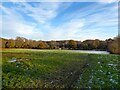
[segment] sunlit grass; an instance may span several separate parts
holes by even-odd
[[[3,66],[3,80],[2,82],[3,88],[44,88],[42,87],[49,88],[54,88],[52,87],[59,88],[64,88],[68,87],[75,88],[101,88],[101,87],[105,88],[109,87],[114,88],[119,88],[118,81],[119,83],[118,76],[118,68],[119,70],[118,63],[119,63],[118,59],[119,55],[103,55],[97,54],[99,55],[93,54],[87,54],[76,52],[72,52],[68,50],[46,50],[18,49],[6,49],[2,51],[3,57],[2,59],[3,63],[2,68]],[[18,58],[22,61],[10,62],[8,61],[10,61]]]

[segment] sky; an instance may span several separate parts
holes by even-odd
[[[40,40],[68,40],[72,39],[76,40],[80,40],[82,41],[88,39],[99,39],[104,40],[110,38],[116,37],[118,34],[118,4],[117,2],[113,2],[113,0],[106,0],[103,2],[2,2],[0,5],[0,18],[1,16],[0,21],[2,31],[2,35],[0,37],[5,38],[15,38],[18,36],[24,37],[29,39]]]

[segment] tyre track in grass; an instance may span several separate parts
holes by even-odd
[[[51,83],[52,81],[52,85],[50,86],[56,86],[60,88],[74,88],[72,86],[78,79],[81,74],[85,71],[86,67],[88,67],[88,62],[86,56],[84,57],[85,56],[81,56],[80,60],[81,59],[85,62],[81,62],[81,60],[75,61],[77,62],[74,61],[70,63],[66,66],[65,67],[58,70],[54,75],[55,77],[50,79],[52,79]]]
[[[97,55],[93,56],[95,55],[90,55],[89,59],[91,62],[90,61],[90,66],[88,68],[84,73],[83,71],[83,74],[74,85],[74,87],[79,88],[90,88],[88,89],[97,88],[102,89],[104,88],[109,89],[109,88],[117,90],[117,88],[119,88],[118,84],[114,85],[115,84],[111,84],[111,81],[110,82],[107,74],[110,69],[106,66],[110,65],[107,63],[113,62],[116,57],[116,61],[117,60],[116,56],[112,56],[111,54],[111,56],[101,55]],[[103,70],[103,73],[101,72],[102,70],[100,70],[102,66]],[[115,75],[117,75],[117,73],[112,73]],[[107,70],[107,73],[104,74],[104,72],[106,72]],[[108,61],[108,57],[110,58]],[[113,71],[114,70],[110,71],[113,72]],[[109,79],[111,80],[113,79]],[[111,85],[113,86],[110,86]]]

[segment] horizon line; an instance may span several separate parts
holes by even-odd
[[[94,39],[91,38],[82,40],[78,39],[80,40],[76,39],[61,39],[57,40],[59,39],[54,40],[56,39],[47,40],[37,39],[39,40],[35,39],[32,39],[20,36],[18,36],[14,38],[8,38],[0,37],[0,38],[5,39],[13,39],[14,40],[18,37],[24,38],[29,40],[42,41],[70,41],[68,40],[80,41],[93,40],[97,40],[104,41],[109,39],[113,39],[119,36],[117,34],[117,36],[104,39],[105,40],[96,38]]]

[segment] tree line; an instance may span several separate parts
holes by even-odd
[[[39,41],[23,38],[25,37],[16,37],[16,39],[10,39],[0,38],[0,47],[3,48],[19,48],[34,49],[59,49],[74,50],[100,50],[109,51],[111,53],[116,54],[120,54],[120,48],[119,48],[120,37],[118,37],[120,36],[116,37],[113,39],[109,38],[111,39],[101,40],[97,39],[93,40],[77,41],[73,40],[64,40],[58,41],[50,40],[52,41],[47,41],[37,40]]]

